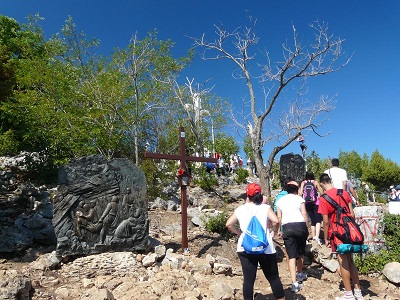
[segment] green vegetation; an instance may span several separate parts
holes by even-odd
[[[247,169],[241,168],[237,168],[235,172],[236,174],[235,178],[235,182],[239,184],[242,184],[247,182],[247,178],[249,177],[249,173]]]
[[[200,186],[204,191],[213,191],[216,186],[218,186],[218,181],[215,175],[216,174],[213,174],[207,173],[205,167],[201,166],[203,167],[195,169],[195,171],[198,175],[197,177],[196,175],[194,182]]]
[[[386,264],[392,262],[400,262],[400,246],[399,242],[400,238],[400,232],[398,229],[400,225],[400,216],[396,215],[385,214],[384,221],[384,237],[386,241],[387,250],[383,250],[376,254],[372,254],[368,255],[362,254],[361,256],[358,254],[355,255],[355,262],[358,268],[360,273],[365,273],[363,274],[381,272]]]
[[[228,218],[228,216],[225,211],[215,216],[210,216],[203,220],[205,223],[205,227],[207,231],[220,234],[222,237],[227,239],[233,236],[233,235],[226,227],[226,222]]]

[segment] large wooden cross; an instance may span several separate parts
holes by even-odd
[[[180,127],[180,155],[176,155],[153,153],[145,152],[145,158],[151,158],[171,160],[180,160],[180,170],[186,170],[186,162],[189,161],[206,162],[210,162],[217,163],[217,158],[198,157],[190,156],[186,155],[185,146],[185,132],[183,127]],[[185,184],[181,184],[181,206],[182,228],[182,250],[185,254],[189,252],[188,244],[187,229],[187,188]]]

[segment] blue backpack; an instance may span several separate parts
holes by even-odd
[[[243,243],[242,241],[242,246],[247,254],[263,254],[268,246],[269,245],[265,231],[261,224],[255,215],[253,215],[250,221],[244,234]]]

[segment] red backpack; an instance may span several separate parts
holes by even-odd
[[[337,202],[326,194],[323,194],[322,197],[330,204],[335,207],[336,218],[331,224],[332,229],[334,237],[334,241],[336,245],[343,244],[362,245],[364,241],[364,236],[359,226],[356,222],[354,218],[350,214],[348,208],[340,206]],[[337,194],[345,201],[342,195],[339,193]]]

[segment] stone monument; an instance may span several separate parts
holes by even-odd
[[[102,156],[96,155],[73,160],[59,171],[59,183],[53,205],[53,224],[57,240],[57,249],[55,253],[59,256],[78,255],[114,251],[144,251],[148,246],[149,242],[148,238],[149,230],[146,193],[146,179],[143,171],[127,159],[118,159],[108,160]]]
[[[281,186],[283,186],[287,178],[290,177],[298,182],[300,182],[304,179],[306,171],[305,168],[305,162],[301,155],[290,153],[286,154],[281,155],[280,160],[280,180]]]

